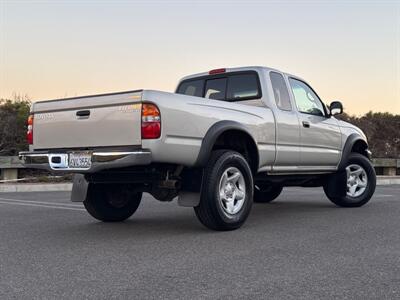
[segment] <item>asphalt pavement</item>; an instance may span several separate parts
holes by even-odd
[[[108,224],[99,222],[89,216],[81,204],[69,202],[69,192],[0,193],[0,299],[219,299],[328,299],[332,298],[371,299],[400,299],[400,186],[379,186],[371,202],[360,208],[339,208],[330,203],[320,189],[287,188],[277,200],[270,204],[254,204],[250,217],[241,229],[230,232],[214,232],[206,229],[198,222],[192,209],[179,207],[176,203],[161,203],[146,194],[138,211],[127,222]]]

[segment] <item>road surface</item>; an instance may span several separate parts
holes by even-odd
[[[321,189],[287,188],[277,200],[270,204],[255,204],[248,220],[241,229],[230,232],[215,232],[205,229],[197,220],[192,209],[179,207],[174,203],[161,203],[146,194],[137,213],[125,223],[104,224],[91,218],[80,203],[70,203],[68,192],[19,193],[0,193],[0,299],[84,298],[93,299],[156,299],[196,298],[275,299],[327,298],[400,299],[400,186],[381,186],[377,191],[372,201],[362,208],[338,208],[328,201]]]

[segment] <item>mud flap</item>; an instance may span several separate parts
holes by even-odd
[[[346,170],[342,170],[330,176],[327,181],[326,186],[326,192],[332,197],[341,197],[346,196],[347,188],[347,177]]]
[[[74,202],[83,202],[86,198],[88,188],[89,184],[86,180],[83,174],[75,174],[73,180],[73,185],[71,195],[71,201]]]

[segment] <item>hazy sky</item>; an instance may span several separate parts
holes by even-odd
[[[252,65],[263,65],[273,67],[305,78],[327,103],[338,98],[343,102],[347,111],[354,114],[360,114],[370,110],[400,113],[400,0],[394,1],[101,1],[16,1],[0,0],[0,97],[10,97],[13,93],[28,94],[34,101],[69,96],[145,88],[173,91],[179,78],[185,75],[215,68]]]

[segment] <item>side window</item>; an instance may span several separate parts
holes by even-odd
[[[216,79],[211,79],[206,81],[205,95],[203,96],[206,98],[217,100],[225,100],[226,96],[226,88],[227,78],[218,78]]]
[[[181,83],[177,91],[178,94],[182,94],[192,96],[202,97],[204,82],[204,80],[194,80],[190,81],[185,81]]]
[[[318,97],[308,85],[301,81],[291,78],[289,80],[294,96],[297,107],[300,112],[321,116],[325,116],[324,108],[322,103]]]
[[[252,98],[252,99],[261,97],[259,91],[258,78],[256,74],[241,74],[237,75],[232,75],[228,77],[227,97],[227,101],[238,101]]]
[[[284,79],[282,75],[278,73],[274,72],[271,72],[270,75],[275,101],[278,107],[283,110],[288,110],[288,111],[292,110],[292,106],[291,106],[289,93]]]

